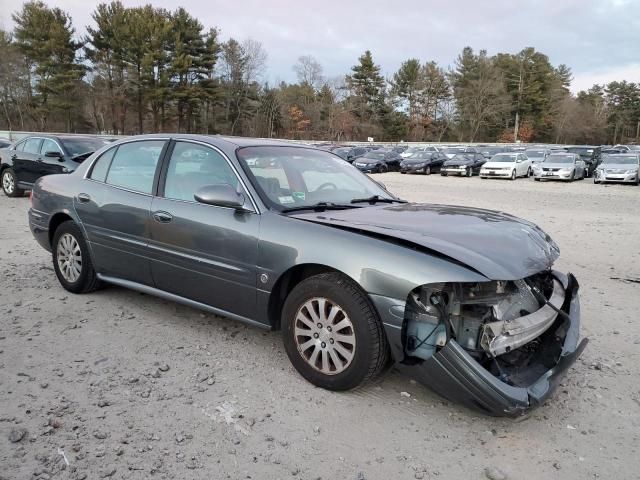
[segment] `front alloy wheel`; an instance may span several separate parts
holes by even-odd
[[[345,311],[338,305],[323,297],[314,297],[303,304],[298,311],[295,320],[295,340],[299,354],[313,368],[327,375],[333,375],[343,372],[352,362],[356,347],[356,340],[353,325]]]
[[[386,364],[389,357],[389,350],[381,322],[369,298],[354,281],[339,273],[326,273],[307,278],[298,284],[288,296],[283,307],[281,321],[284,345],[288,356],[296,370],[307,380],[317,386],[332,390],[346,390],[354,388],[378,374]]]

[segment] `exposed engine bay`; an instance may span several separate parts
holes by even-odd
[[[405,348],[405,363],[412,363],[428,359],[449,341],[453,340],[484,367],[501,380],[515,386],[526,382],[549,367],[559,353],[559,349],[553,346],[559,342],[548,342],[544,335],[560,316],[567,315],[560,310],[565,301],[565,289],[549,270],[520,280],[512,281],[493,281],[478,283],[444,283],[424,285],[413,290],[407,300],[403,330],[403,340]]]

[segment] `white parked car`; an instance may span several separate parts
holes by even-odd
[[[514,181],[517,177],[529,177],[532,171],[531,169],[532,163],[525,153],[515,152],[509,153],[500,153],[495,155],[481,167],[480,174],[480,178],[509,178]]]

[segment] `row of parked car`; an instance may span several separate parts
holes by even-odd
[[[542,145],[525,147],[521,145],[490,146],[486,145],[468,146],[426,145],[409,147],[405,145],[387,146],[356,146],[322,145],[318,148],[331,151],[365,173],[383,173],[389,171],[399,171],[403,173],[454,175],[471,177],[477,174],[481,178],[506,178],[514,180],[520,177],[533,177],[535,181],[548,180],[561,180],[570,181],[593,177],[594,183],[616,182],[640,184],[640,145],[592,146],[550,146]]]
[[[599,146],[572,146],[472,145],[388,145],[346,145],[324,144],[315,147],[332,152],[365,173],[382,173],[390,171],[426,174],[439,173],[444,176],[453,175],[470,177],[476,175],[482,178],[506,178],[514,180],[520,177],[532,177],[536,180],[574,180],[593,177],[594,183],[617,182],[640,184],[640,146],[634,145]],[[92,153],[114,140],[92,136],[36,134],[26,137],[13,144],[0,138],[0,183],[6,196],[20,196],[32,187],[37,179],[46,175],[72,172]]]

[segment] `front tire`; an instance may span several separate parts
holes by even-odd
[[[389,360],[389,349],[386,337],[376,311],[367,296],[355,282],[339,273],[327,273],[311,277],[298,284],[287,297],[283,308],[281,321],[285,350],[294,367],[307,381],[319,387],[338,391],[352,389],[376,376]]]
[[[473,172],[471,168],[467,168],[465,173],[467,177],[471,177],[473,176]]]
[[[515,181],[517,177],[517,173],[515,169],[512,172],[510,179],[513,181],[514,179]]]
[[[77,224],[70,220],[59,225],[54,234],[52,246],[54,270],[61,285],[68,291],[75,293],[88,293],[97,290],[100,286],[100,282],[93,267],[87,244],[81,231]]]
[[[424,170],[424,174],[426,175],[430,175],[431,173],[431,168],[430,166],[426,166]]]
[[[2,189],[5,195],[13,198],[18,197],[22,197],[24,194],[24,190],[19,188],[18,186],[16,174],[12,168],[6,168],[2,173],[1,180],[2,178]]]

